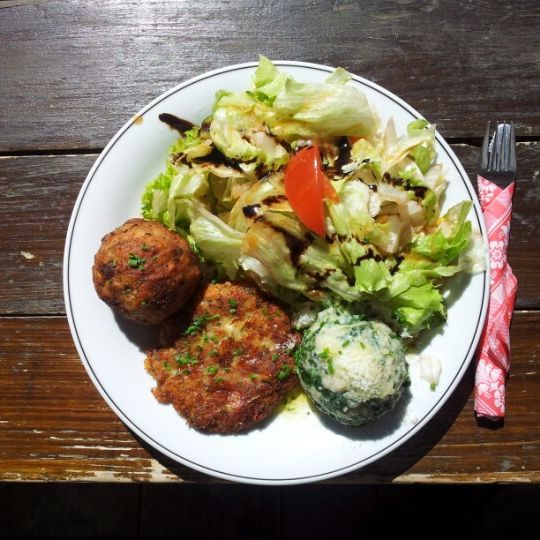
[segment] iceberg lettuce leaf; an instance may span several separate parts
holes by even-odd
[[[463,250],[468,246],[471,234],[472,228],[471,222],[466,220],[467,215],[472,205],[472,201],[464,201],[454,206],[441,218],[440,223],[434,232],[427,234],[420,234],[411,247],[412,252],[423,256],[428,259],[436,261],[443,265],[447,265],[456,259]]]

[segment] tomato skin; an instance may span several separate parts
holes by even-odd
[[[335,202],[339,201],[339,196],[323,171],[319,148],[315,146],[304,148],[295,154],[288,163],[285,172],[284,182],[285,192],[291,206],[301,222],[309,229],[324,238],[326,232],[324,213],[324,201],[325,197]]]

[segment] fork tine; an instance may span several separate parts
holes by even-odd
[[[505,123],[501,123],[502,131],[501,141],[500,164],[500,171],[508,171],[509,163],[509,157],[508,146],[510,143],[510,135],[509,124]]]
[[[489,146],[489,151],[488,170],[491,171],[496,170],[497,165],[497,147],[499,139],[499,134],[498,125],[491,140]]]
[[[497,126],[497,141],[495,147],[495,163],[496,169],[494,170],[500,171],[504,171],[504,163],[503,159],[504,147],[505,123],[502,123]]]
[[[485,178],[493,182],[503,189],[516,179],[516,159],[515,136],[513,122],[497,122],[493,133],[490,133],[491,126],[488,120],[481,151],[481,172]]]
[[[485,134],[483,140],[482,146],[481,161],[481,170],[488,170],[489,158],[489,151],[490,129],[490,120],[487,123]]]
[[[509,167],[509,171],[516,173],[516,145],[514,128],[513,121],[510,124],[510,146]]]

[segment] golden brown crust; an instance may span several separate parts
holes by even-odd
[[[220,433],[231,433],[245,430],[269,416],[280,401],[297,384],[292,349],[299,343],[300,335],[292,329],[288,316],[274,303],[264,299],[256,290],[242,286],[225,283],[209,285],[197,294],[192,303],[194,307],[188,326],[184,324],[183,333],[173,347],[151,351],[146,358],[145,367],[156,379],[157,387],[152,391],[159,401],[172,404],[191,426],[201,430]]]
[[[93,268],[93,279],[96,292],[102,300],[128,318],[144,324],[156,324],[180,310],[193,292],[200,280],[200,270],[197,258],[192,252],[184,239],[158,222],[136,218],[129,220],[103,238],[101,246],[95,256]]]

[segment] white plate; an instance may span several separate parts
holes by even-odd
[[[168,147],[178,136],[157,118],[160,113],[168,112],[199,124],[210,112],[215,93],[218,89],[241,90],[247,88],[256,64],[250,63],[225,68],[196,77],[167,92],[145,107],[116,134],[96,161],[84,183],[75,205],[67,234],[64,259],[64,286],[67,315],[75,344],[90,377],[103,397],[124,423],[151,446],[180,463],[213,476],[241,482],[273,485],[310,482],[338,476],[367,465],[397,448],[430,420],[450,396],[462,377],[474,353],[484,321],[487,305],[488,278],[485,272],[476,275],[466,282],[455,280],[451,289],[453,293],[447,323],[434,335],[424,352],[442,360],[443,370],[437,390],[433,392],[412,367],[412,385],[410,391],[392,412],[373,425],[357,429],[342,428],[299,405],[294,413],[282,413],[246,434],[230,436],[202,434],[190,428],[171,406],[159,404],[151,393],[155,381],[144,370],[140,338],[131,327],[115,317],[110,309],[97,297],[92,283],[91,268],[102,237],[129,218],[139,216],[140,200],[145,184],[164,168]],[[438,160],[446,165],[449,182],[445,198],[445,207],[464,199],[474,199],[474,208],[470,215],[474,228],[485,234],[481,212],[470,181],[455,155],[439,134],[437,140]],[[403,133],[407,123],[421,115],[403,101],[383,88],[355,75],[351,83],[363,90],[383,121],[393,116],[398,133]],[[276,62],[282,70],[305,82],[324,80],[333,69],[326,66],[296,62]]]

